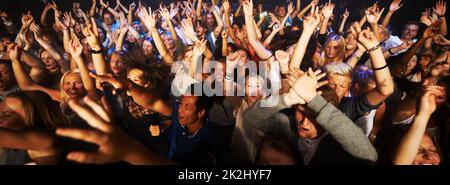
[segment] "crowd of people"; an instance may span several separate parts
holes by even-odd
[[[306,0],[268,6],[261,1],[241,0],[232,2],[228,0],[180,0],[152,7],[139,0],[128,5],[119,1],[91,0],[90,8],[83,10],[78,2],[69,10],[63,12],[55,2],[47,3],[39,19],[30,12],[22,14],[21,22],[15,22],[8,11],[0,11],[0,164],[67,164],[82,163],[105,164],[118,163],[141,164],[205,164],[209,165],[232,164],[304,165],[327,164],[357,164],[432,165],[449,164],[450,107],[450,42],[447,38],[446,2],[440,0],[420,14],[420,20],[403,20],[404,25],[390,25],[390,20],[403,5],[402,0],[393,0],[386,8],[377,3],[368,5],[362,13],[345,11],[338,14],[332,1]],[[402,29],[401,35],[393,35],[392,28]],[[360,21],[346,22],[350,15]]]

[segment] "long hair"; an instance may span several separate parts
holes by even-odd
[[[322,48],[322,65],[325,65],[332,62],[341,62],[344,60],[345,54],[345,39],[341,36],[337,34],[330,36],[326,41]],[[335,57],[337,58],[329,58],[325,53],[325,51],[327,47],[332,41],[336,41],[338,44],[338,55]]]
[[[61,101],[61,105],[66,104],[70,99],[69,94],[68,96],[64,89],[64,87],[63,89],[64,85],[65,77],[66,79],[67,75],[72,74],[76,74],[81,75],[79,69],[74,69],[69,71],[68,71],[63,74],[60,81],[60,85]]]
[[[68,126],[68,122],[63,115],[59,106],[53,101],[49,95],[43,92],[39,91],[18,91],[8,95],[8,98],[15,98],[21,100],[25,114],[24,122],[28,129],[54,129],[58,127],[64,127]]]

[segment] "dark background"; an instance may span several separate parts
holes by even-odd
[[[425,10],[425,8],[432,8],[437,0],[403,0],[402,2],[404,5],[399,11],[395,13],[391,20],[392,29],[394,32],[398,32],[407,20],[419,20],[421,12]],[[44,7],[43,2],[49,0],[0,0],[0,10],[5,10],[9,12],[15,20],[16,25],[20,25],[20,20],[21,14],[31,10],[36,19],[38,20]],[[350,12],[348,23],[352,21],[359,20],[361,16],[359,12],[372,4],[377,0],[332,0],[332,2],[336,3],[335,14],[339,15],[336,21],[340,21],[340,16],[347,7]],[[83,10],[88,10],[91,4],[91,0],[55,0],[62,11],[67,11],[71,9],[73,2],[79,2]],[[278,4],[286,4],[287,0],[263,0],[263,4],[267,10],[273,9],[274,6]],[[145,6],[150,5],[156,8],[161,0],[142,0],[142,1]],[[391,0],[379,0],[379,2],[382,7],[386,7],[384,14],[388,11],[389,4],[391,3]],[[301,0],[301,8],[305,7],[312,0]],[[126,6],[134,0],[121,0],[122,4]],[[109,4],[111,7],[115,7],[115,0],[109,0]],[[258,4],[261,0],[254,0],[254,5]],[[171,0],[163,0],[166,4],[173,1]],[[321,5],[329,0],[320,0]],[[236,0],[230,0],[230,2],[235,3],[238,1]],[[210,2],[210,0],[205,0],[206,2]],[[53,15],[52,11],[49,15]],[[97,0],[98,3],[101,0]],[[295,0],[291,0],[293,1],[295,4]],[[447,16],[448,18],[448,11]]]

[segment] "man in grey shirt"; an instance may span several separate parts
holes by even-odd
[[[304,74],[293,83],[290,92],[279,96],[273,96],[257,102],[248,108],[244,113],[244,122],[249,125],[265,133],[270,133],[281,134],[290,138],[298,147],[304,158],[303,160],[305,164],[366,164],[375,163],[378,157],[377,152],[360,128],[355,125],[351,120],[331,103],[328,102],[316,92],[317,82],[320,77],[311,72],[308,74]],[[281,110],[294,106],[296,108],[294,118],[298,128],[297,134],[291,128],[283,125],[277,125],[266,120]],[[270,101],[277,102],[275,106],[267,107],[261,106]]]

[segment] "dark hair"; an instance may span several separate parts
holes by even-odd
[[[285,136],[277,135],[266,135],[260,142],[258,145],[259,146],[257,151],[256,160],[257,162],[260,161],[261,154],[261,150],[265,147],[269,147],[286,155],[296,162],[296,164],[304,165],[303,164],[303,158],[301,154],[298,150],[296,146]]]
[[[197,98],[197,100],[195,104],[196,108],[196,112],[198,112],[202,110],[205,110],[205,116],[206,118],[208,114],[213,105],[213,97],[205,95],[202,89],[202,92],[201,96],[196,96]],[[185,94],[194,94],[194,87],[197,86],[201,85],[203,88],[203,83],[195,83],[190,85]]]

